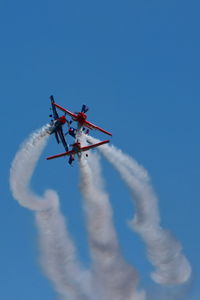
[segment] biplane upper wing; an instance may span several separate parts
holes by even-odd
[[[76,117],[77,115],[73,113],[59,105],[55,103],[54,104],[55,106],[64,112],[72,117]]]
[[[91,129],[95,129],[100,131],[111,136],[113,135],[109,132],[91,123],[92,122],[85,121],[83,125],[83,126],[87,127]]]
[[[95,129],[100,131],[111,136],[113,135],[109,132],[103,129],[102,128],[95,125],[90,122],[89,122],[85,120],[83,124],[83,126],[87,127],[91,129]],[[64,112],[72,117],[76,118],[78,116],[74,113],[73,113],[59,105],[55,103],[54,104],[55,106]],[[86,107],[85,109],[84,107],[84,111],[87,111],[88,109],[88,107]],[[83,110],[83,108],[81,109]]]

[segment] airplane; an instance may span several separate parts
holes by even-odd
[[[53,104],[57,107],[57,108],[61,110],[67,114],[73,119],[71,120],[78,122],[78,125],[77,130],[80,131],[85,127],[89,128],[90,129],[95,129],[100,131],[111,136],[113,135],[109,132],[91,123],[86,120],[87,118],[86,112],[90,109],[84,104],[82,106],[81,112],[75,113],[72,112],[64,108],[56,103]]]
[[[69,148],[65,138],[64,135],[62,127],[66,122],[69,125],[72,123],[66,119],[65,115],[64,115],[60,117],[59,116],[56,109],[55,104],[54,97],[52,96],[50,96],[51,104],[52,115],[49,116],[54,118],[53,119],[50,124],[51,126],[49,130],[49,134],[55,134],[55,137],[58,144],[61,142],[59,141],[61,141],[65,149],[65,151],[69,151]]]
[[[72,162],[75,160],[75,154],[77,154],[79,158],[81,157],[81,153],[87,151],[91,149],[102,145],[111,142],[108,140],[107,140],[94,144],[87,146],[81,147],[81,143],[78,141],[72,145],[72,150],[59,154],[45,158],[48,160],[65,156],[69,156],[69,160],[68,162],[71,166]],[[88,156],[87,153],[86,156]]]

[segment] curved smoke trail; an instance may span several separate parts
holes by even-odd
[[[108,195],[105,191],[103,185],[99,161],[97,155],[90,153],[88,160],[85,160],[83,156],[80,160],[80,188],[85,200],[84,202],[84,206],[87,218],[87,228],[89,236],[89,242],[93,265],[93,271],[95,280],[94,285],[98,285],[96,287],[100,294],[98,299],[111,300],[141,300],[146,298],[143,292],[140,293],[136,290],[138,282],[137,272],[122,259],[112,219],[112,210],[109,201]]]
[[[141,166],[132,158],[113,146],[103,145],[97,149],[104,155],[104,156],[114,167],[119,173],[121,177],[128,186],[135,201],[136,210],[136,214],[134,218],[130,223],[131,227],[140,234],[147,248],[147,254],[150,261],[155,267],[155,271],[150,275],[155,282],[162,284],[180,284],[188,281],[191,275],[191,267],[188,261],[181,252],[182,248],[180,242],[175,239],[170,232],[162,229],[160,225],[160,218],[157,201],[158,201],[151,185],[149,177],[146,170]],[[98,140],[88,136],[87,139],[89,142],[96,143]]]
[[[19,203],[21,205],[32,210],[38,210],[36,211],[47,209],[53,207],[57,207],[58,203],[56,198],[52,203],[52,199],[47,201],[45,196],[41,197],[34,194],[29,187],[29,183],[38,160],[47,142],[48,136],[48,131],[49,125],[45,125],[39,130],[32,134],[29,139],[22,144],[21,148],[15,156],[14,160],[13,160],[10,172],[10,186],[13,196]]]
[[[88,162],[82,157],[80,161],[81,183],[81,190],[85,199],[84,203],[87,217],[87,222],[92,259],[92,272],[84,271],[77,260],[75,248],[67,229],[64,219],[59,210],[59,198],[55,191],[47,190],[42,197],[34,194],[29,186],[32,175],[42,151],[46,144],[48,136],[48,126],[44,126],[27,140],[16,155],[10,171],[10,185],[14,198],[23,206],[35,211],[36,221],[39,231],[41,250],[41,262],[48,278],[52,281],[56,290],[63,299],[78,300],[142,300],[146,298],[144,292],[137,292],[138,277],[135,270],[125,262],[121,256],[119,247],[112,221],[112,210],[110,206],[109,199],[103,185],[100,166],[97,158],[91,154]],[[149,259],[156,268],[151,277],[158,283],[165,284],[173,284],[186,282],[189,278],[191,273],[191,268],[187,260],[181,253],[182,248],[179,242],[167,231],[162,229],[160,225],[160,219],[156,197],[146,170],[133,159],[116,148],[105,145],[98,148],[102,153],[117,170],[130,190],[136,205],[136,214],[130,226],[141,235],[146,245]],[[89,141],[96,142],[92,137],[86,137]]]
[[[36,220],[39,231],[41,250],[41,262],[45,272],[54,285],[56,290],[62,297],[62,299],[67,299],[78,300],[89,299],[86,295],[88,293],[88,286],[89,274],[80,268],[76,258],[75,248],[66,228],[65,222],[59,210],[59,199],[57,193],[51,190],[47,190],[44,195],[44,197],[40,197],[34,194],[29,187],[30,181],[38,160],[46,144],[48,136],[48,125],[47,125],[31,135],[28,140],[24,143],[19,151],[16,155],[13,161],[10,172],[10,185],[14,198],[23,206],[35,211],[36,213]]]
[[[90,273],[87,271],[85,271],[80,267],[76,257],[76,250],[70,237],[66,229],[66,225],[63,217],[58,210],[52,209],[54,210],[48,210],[37,213],[36,218],[37,225],[39,229],[39,234],[41,249],[41,263],[48,278],[53,282],[57,292],[63,297],[62,299],[82,300],[91,299],[89,296],[90,294]]]

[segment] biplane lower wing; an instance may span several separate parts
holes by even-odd
[[[64,156],[68,156],[80,153],[86,151],[91,150],[89,149],[95,148],[104,144],[109,143],[109,140],[107,140],[94,144],[80,148],[76,149],[71,149],[73,150],[69,151],[63,153],[48,157],[45,159],[50,160],[56,158],[62,157]]]
[[[46,158],[47,160],[51,160],[52,159],[61,157],[66,156],[72,155],[76,153],[76,151],[75,150],[71,150],[71,151],[66,152],[52,156]]]
[[[54,134],[55,132],[55,137],[58,144],[60,143],[59,137],[58,136],[58,132],[55,131]]]

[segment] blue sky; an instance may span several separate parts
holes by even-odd
[[[134,157],[149,171],[158,197],[163,227],[170,229],[183,244],[184,252],[191,262],[193,269],[193,277],[190,300],[196,300],[199,293],[200,277],[199,255],[200,251],[199,224],[199,193],[200,170],[199,113],[200,109],[199,72],[200,67],[199,14],[200,4],[196,1],[106,1],[16,1],[8,1],[0,2],[0,18],[1,48],[0,63],[2,127],[1,133],[2,171],[0,182],[2,193],[0,216],[2,241],[0,249],[1,280],[0,298],[5,300],[26,299],[56,299],[53,288],[44,276],[38,263],[37,233],[32,212],[20,207],[10,194],[8,182],[10,164],[21,142],[33,131],[49,121],[49,96],[53,93],[58,103],[76,112],[84,102],[90,107],[88,119],[113,133],[112,143]],[[48,187],[57,190],[60,196],[62,212],[68,219],[70,230],[78,247],[81,260],[88,266],[89,259],[83,213],[78,185],[78,169],[76,164],[72,169],[62,160],[47,162],[45,156],[62,151],[51,137],[32,180],[33,189],[41,194]],[[136,266],[140,274],[142,287],[153,285],[148,275],[152,269],[145,256],[143,244],[127,227],[126,222],[134,213],[128,192],[116,173],[104,160],[103,169],[114,212],[114,218],[123,254],[129,262]],[[102,138],[101,134],[95,133],[96,137]]]

